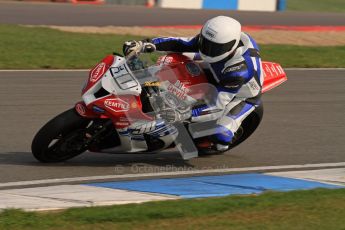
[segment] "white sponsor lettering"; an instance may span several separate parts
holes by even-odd
[[[109,99],[105,100],[104,105],[111,110],[117,112],[121,112],[128,111],[129,109],[129,104],[123,100],[118,98],[114,98],[116,99]]]
[[[130,124],[127,122],[116,122],[116,125],[119,126],[127,126]]]
[[[168,91],[179,98],[179,99],[184,100],[187,98],[187,94],[189,90],[185,87],[185,85],[178,80],[174,83],[176,84],[169,84],[168,88],[167,89]]]
[[[98,81],[103,74],[104,74],[105,70],[106,64],[102,62],[103,63],[99,63],[92,71],[90,75],[90,82],[94,82]]]
[[[223,74],[225,74],[229,72],[237,71],[243,68],[244,66],[244,64],[239,64],[241,65],[231,67],[227,67],[223,72]]]

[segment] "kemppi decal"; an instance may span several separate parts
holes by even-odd
[[[97,82],[104,73],[105,71],[106,64],[103,62],[99,63],[91,72],[90,77],[90,82]]]
[[[104,105],[111,110],[117,112],[124,112],[129,110],[129,104],[123,100],[118,98],[114,98],[116,99],[109,99],[105,100]]]

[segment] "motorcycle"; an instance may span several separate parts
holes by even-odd
[[[217,89],[209,83],[201,62],[194,61],[184,54],[174,53],[162,55],[152,65],[142,59],[142,55],[133,55],[127,58],[115,53],[107,56],[90,71],[87,81],[82,91],[82,101],[76,103],[74,107],[53,118],[40,129],[33,139],[31,148],[34,157],[41,162],[61,162],[72,158],[86,151],[116,154],[131,153],[156,153],[169,148],[177,148],[185,160],[198,156],[202,151],[195,146],[197,140],[210,134],[215,124],[216,116],[203,123],[192,123],[189,118],[193,107],[201,103],[212,104],[217,96]],[[260,124],[263,114],[263,107],[262,102],[244,121],[230,144],[230,149],[240,144],[252,134]],[[264,79],[262,93],[269,91],[287,80],[286,74],[279,64],[270,62],[263,62]],[[165,122],[159,133],[140,133],[130,132],[131,125],[136,123],[159,125],[157,120]],[[222,114],[223,111],[211,111],[215,114]]]

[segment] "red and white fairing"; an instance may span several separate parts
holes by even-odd
[[[112,119],[116,128],[122,128],[126,127],[130,124],[131,120],[130,118],[137,119],[141,118],[144,119],[151,119],[141,111],[142,105],[139,97],[142,89],[140,84],[133,75],[126,64],[126,60],[122,57],[109,55],[104,59],[90,71],[88,81],[85,88],[82,91],[82,95],[83,103],[79,103],[77,105],[83,104],[86,108],[88,114],[93,113],[93,116],[99,116],[101,110],[105,110],[101,114],[102,117],[106,117]]]
[[[262,68],[264,72],[264,80],[263,84],[262,93],[264,93],[278,86],[287,80],[287,77],[285,72],[281,66],[281,65],[276,63],[263,61],[262,64]]]
[[[146,151],[148,148],[145,141],[132,140],[127,130],[134,121],[142,120],[152,121],[153,118],[142,112],[142,103],[140,99],[140,95],[142,91],[142,87],[138,80],[127,65],[125,57],[110,55],[106,57],[91,70],[86,84],[82,91],[82,97],[83,101],[77,103],[75,107],[76,111],[82,116],[92,118],[111,119],[118,133],[121,142],[120,146],[110,149],[103,149],[102,152],[118,153],[119,152],[139,152]],[[200,67],[188,57],[180,54],[169,54],[159,58],[155,66],[157,70],[154,74],[160,83],[160,87],[184,101],[193,103],[196,100],[201,99],[208,94],[209,86],[206,76]],[[287,79],[285,73],[278,63],[263,62],[264,78],[263,93],[281,84]]]
[[[142,89],[140,84],[133,75],[128,67],[124,58],[117,56],[109,55],[104,59],[90,71],[88,80],[86,85],[82,91],[82,96],[83,102],[76,103],[76,109],[79,114],[91,118],[95,118],[95,117],[111,119],[118,133],[127,129],[127,128],[134,120],[151,120],[153,119],[142,112],[142,105],[139,97]],[[108,152],[131,152],[144,151],[148,148],[145,143],[133,141],[131,139],[128,135],[119,135],[121,143],[122,144],[114,149],[106,149],[101,151]]]

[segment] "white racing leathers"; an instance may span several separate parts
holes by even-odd
[[[255,41],[248,35],[242,32],[241,36],[241,40],[235,52],[227,58],[215,63],[201,63],[205,69],[206,73],[209,72],[209,80],[211,84],[215,85],[218,91],[218,96],[214,105],[206,104],[193,108],[191,122],[203,122],[211,120],[217,120],[216,127],[213,132],[213,137],[220,145],[228,145],[232,140],[235,133],[239,128],[242,122],[261,102],[259,101],[263,80],[262,64],[259,53],[259,49]],[[201,60],[198,51],[198,35],[192,38],[183,38],[165,37],[152,39],[152,43],[156,45],[157,51],[188,52],[193,54],[195,60]]]

